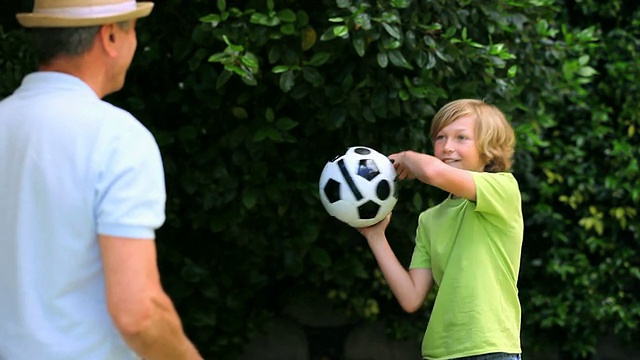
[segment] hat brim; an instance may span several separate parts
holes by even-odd
[[[71,27],[82,27],[95,26],[129,20],[148,16],[151,13],[154,3],[150,2],[138,2],[135,10],[124,13],[104,17],[84,18],[79,18],[55,16],[35,13],[20,13],[16,15],[18,21],[22,26],[30,28],[35,27],[60,28]]]

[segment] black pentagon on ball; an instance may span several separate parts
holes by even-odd
[[[371,219],[376,217],[380,208],[380,205],[372,201],[368,201],[362,205],[358,207],[359,218],[362,219]]]
[[[340,200],[340,183],[336,181],[333,179],[329,179],[325,185],[323,190],[326,196],[330,203],[334,203]]]
[[[354,152],[360,155],[367,155],[371,153],[370,149],[365,148],[361,147],[359,147],[354,149]]]
[[[374,161],[370,159],[363,159],[359,161],[358,170],[357,174],[362,177],[369,181],[373,180],[377,176],[381,173],[380,172]]]
[[[385,200],[390,196],[391,192],[391,190],[389,182],[386,179],[382,179],[378,184],[376,188],[376,194],[378,198],[379,199],[384,201]]]

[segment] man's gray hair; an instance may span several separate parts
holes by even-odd
[[[62,28],[31,28],[34,50],[40,66],[48,63],[57,57],[62,56],[76,56],[81,55],[88,51],[92,46],[98,32],[101,26],[92,26],[88,27]],[[129,20],[120,22],[115,25],[126,31],[130,30],[132,23]]]

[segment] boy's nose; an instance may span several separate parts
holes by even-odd
[[[447,139],[444,145],[443,149],[446,153],[450,153],[453,152],[453,144],[451,140]]]

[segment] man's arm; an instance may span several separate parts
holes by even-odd
[[[145,360],[168,359],[202,359],[195,347],[185,335],[181,322],[171,300],[162,288],[157,263],[155,241],[148,239],[132,239],[100,235],[99,239],[105,273],[107,307],[114,322],[128,346]]]

